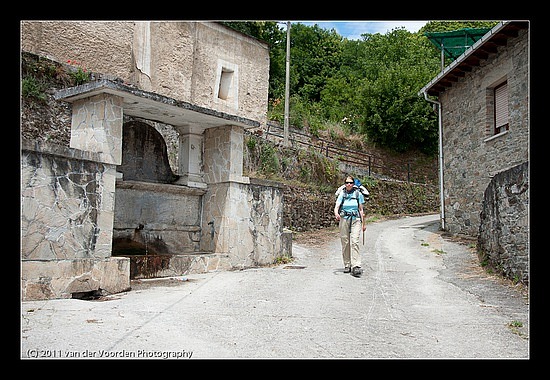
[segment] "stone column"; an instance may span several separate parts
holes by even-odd
[[[206,188],[207,186],[203,179],[202,166],[202,157],[203,135],[198,133],[191,132],[187,132],[180,130],[179,141],[178,164],[178,170],[180,177],[176,183],[179,184],[197,188]]]
[[[204,174],[206,183],[211,184],[226,182],[250,183],[249,178],[243,176],[243,158],[244,128],[237,126],[228,126],[212,128],[207,129],[204,134]]]
[[[122,136],[123,114],[123,98],[118,96],[106,93],[103,93],[73,101],[70,147],[85,151],[98,153],[100,155],[102,162],[118,165],[122,164]]]
[[[247,256],[253,248],[249,231],[250,205],[247,201],[247,186],[250,182],[249,177],[243,177],[243,142],[244,128],[237,126],[229,125],[206,129],[204,133],[204,175],[205,181],[208,185],[208,191],[203,197],[203,215],[202,224],[203,236],[201,243],[204,249],[216,253],[222,260],[235,266],[237,262],[243,262],[242,255]]]
[[[103,163],[118,165],[122,164],[123,97],[105,93],[95,95],[77,100],[73,102],[70,147],[84,151],[99,154],[100,159]],[[98,226],[101,232],[98,237],[98,250],[104,258],[110,256],[114,221],[114,200],[116,176],[116,168],[106,170],[103,180],[103,187],[104,191],[102,207],[98,222]]]

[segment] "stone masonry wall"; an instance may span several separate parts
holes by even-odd
[[[74,293],[103,290],[114,293],[129,289],[129,260],[125,258],[111,258],[115,172],[115,165],[100,162],[99,154],[87,152],[49,144],[35,144],[23,139],[21,155],[21,290],[23,299],[69,298]]]
[[[110,208],[105,203],[114,203],[114,190],[103,187],[103,176],[114,176],[114,166],[85,159],[94,156],[78,150],[71,158],[36,151],[29,142],[24,142],[21,161],[22,173],[22,188],[21,192],[22,212],[22,230],[25,237],[22,242],[22,259],[66,259],[92,257],[110,257],[111,230],[103,231],[100,227],[99,218],[112,218],[113,214],[103,216],[105,209]],[[57,153],[69,152],[68,148],[57,149]]]
[[[528,163],[524,163],[497,174],[491,181],[484,194],[483,208],[481,214],[481,222],[479,230],[478,249],[482,260],[487,260],[492,267],[496,268],[509,278],[519,280],[524,283],[529,283],[529,217],[528,213],[529,207],[529,176]]]
[[[509,39],[507,46],[498,48],[498,52],[491,55],[440,95],[442,106],[444,173],[444,189],[446,229],[453,234],[462,234],[477,238],[481,222],[480,213],[482,209],[483,195],[493,176],[499,172],[529,160],[529,67],[528,54],[529,38],[528,31],[520,31],[518,37]],[[497,83],[507,80],[509,95],[509,131],[494,138],[488,133],[489,123],[493,116],[487,94]]]
[[[181,254],[199,252],[201,235],[200,222],[201,196],[204,191],[183,186],[136,181],[124,181],[118,180],[116,188],[116,201],[113,237],[113,255],[136,254],[140,249],[144,251],[143,254]]]
[[[250,184],[234,182],[226,182],[209,185],[208,191],[203,197],[203,226],[201,244],[202,250],[214,252],[224,259],[229,267],[236,269],[271,264],[278,257],[283,255],[283,192],[281,187],[275,182],[250,178]]]
[[[373,186],[367,185],[370,195],[369,199],[364,206],[367,219],[373,215],[389,215],[431,213],[437,213],[439,209],[439,192],[436,186],[384,180],[378,180]],[[309,231],[329,227],[333,227],[337,225],[334,218],[333,211],[336,199],[333,192],[327,194],[317,191],[289,185],[284,185],[284,210],[283,215],[284,227],[296,231]]]

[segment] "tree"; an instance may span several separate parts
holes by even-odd
[[[431,104],[418,94],[421,88],[437,75],[441,66],[439,51],[429,41],[423,33],[468,28],[493,27],[498,22],[442,21],[428,22],[418,33],[412,33],[400,27],[385,34],[364,34],[362,40],[347,40],[332,30],[328,31],[316,25],[292,24],[291,33],[290,94],[291,107],[290,112],[291,124],[296,127],[308,126],[313,133],[329,122],[338,123],[349,133],[363,134],[368,140],[400,152],[415,148],[429,154],[437,153],[437,116],[433,111]],[[269,92],[270,116],[277,120],[282,116],[285,82],[286,34],[277,22],[254,21],[250,22],[225,22],[229,26],[267,42],[270,48],[270,83]]]
[[[306,101],[318,102],[320,99],[320,95],[328,79],[334,75],[340,66],[342,45],[342,37],[337,34],[335,30],[328,31],[321,28],[316,24],[312,27],[298,23],[292,24],[291,31],[291,78],[290,93],[297,94]]]
[[[349,131],[366,135],[369,140],[401,152],[414,148],[421,149],[424,153],[432,154],[437,151],[437,120],[430,104],[418,95],[419,90],[437,74],[439,67],[439,58],[427,39],[421,35],[409,32],[404,29],[395,29],[385,34],[365,34],[362,41],[345,41],[342,56],[342,64],[337,74],[328,81],[322,93],[321,103],[328,119],[344,121]]]
[[[422,34],[428,32],[440,32],[453,31],[465,28],[486,28],[490,29],[494,27],[500,21],[477,21],[431,21],[425,24],[418,32]]]

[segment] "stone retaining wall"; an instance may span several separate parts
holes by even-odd
[[[506,277],[528,283],[529,279],[529,217],[528,213],[529,207],[529,180],[528,163],[523,163],[495,175],[491,181],[484,194],[483,208],[481,214],[481,223],[479,228],[478,249],[482,260],[487,260],[491,266],[501,271]]]
[[[370,193],[370,200],[365,203],[365,211],[367,216],[375,214],[385,215],[427,213],[437,213],[439,209],[439,192],[436,186],[384,180],[378,180],[371,185],[367,187]],[[284,194],[284,209],[283,218],[285,227],[295,231],[308,231],[337,225],[333,215],[333,211],[336,199],[334,193],[326,193],[290,185],[285,185]]]
[[[23,139],[21,155],[21,279],[22,299],[70,298],[73,293],[103,290],[114,293],[129,289],[129,259],[111,257],[114,198],[115,166],[101,162],[98,154],[49,144],[38,145]]]

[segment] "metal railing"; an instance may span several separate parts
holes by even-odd
[[[289,139],[293,147],[297,147],[300,145],[309,147],[328,158],[336,159],[340,162],[360,168],[368,173],[369,177],[436,185],[438,177],[437,162],[435,166],[427,165],[420,167],[409,161],[389,158],[374,154],[346,148],[338,145],[331,141],[304,133],[293,128],[289,128]],[[266,127],[260,137],[273,141],[282,142],[284,137],[283,134],[284,128],[276,123],[268,122]]]

